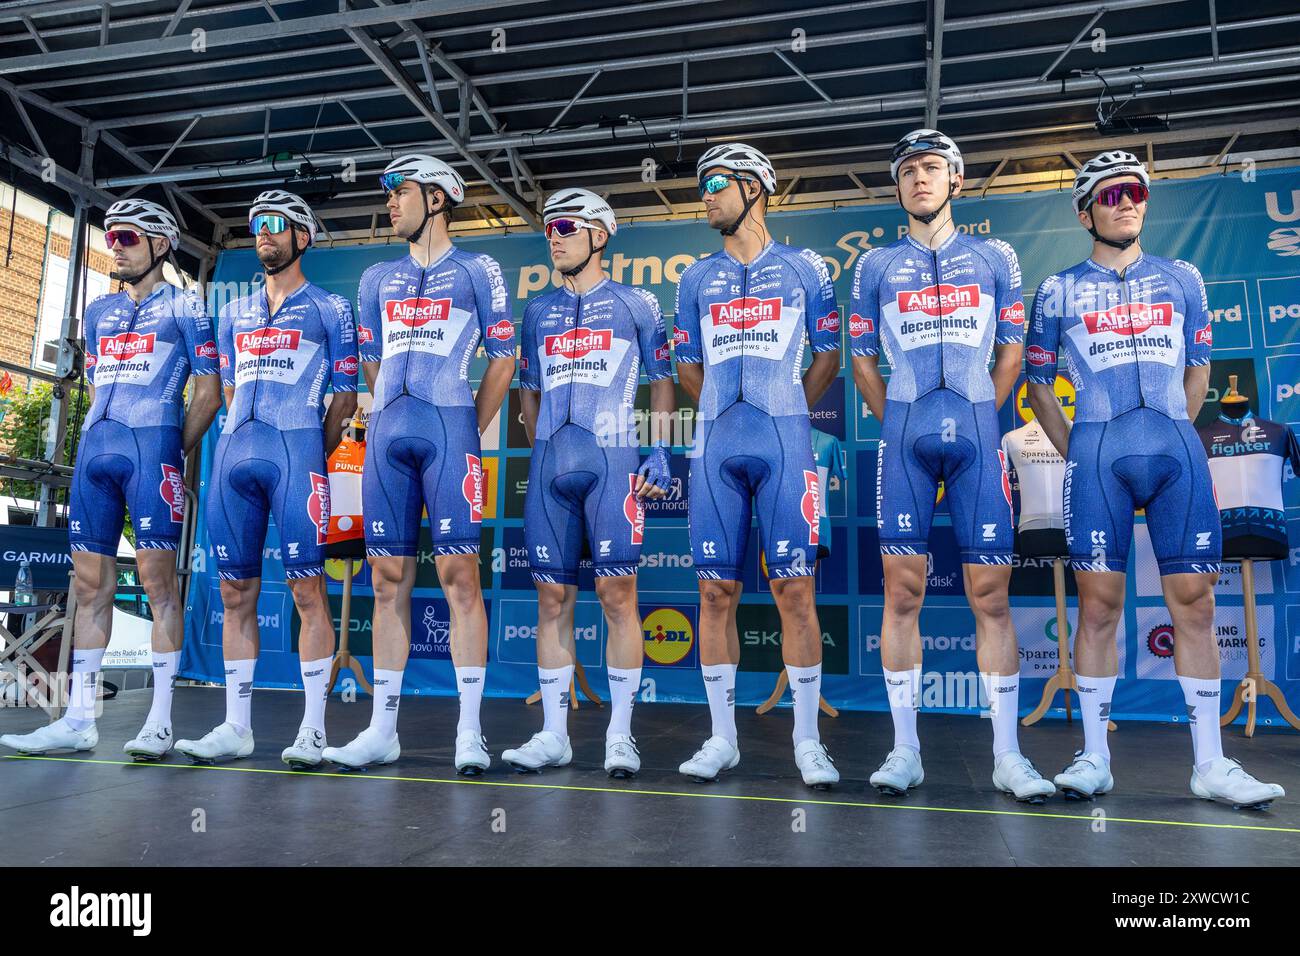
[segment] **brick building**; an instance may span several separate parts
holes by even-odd
[[[15,209],[15,192],[11,185],[0,183],[0,359],[15,365],[53,370],[67,285],[73,219],[30,196],[18,191]],[[102,293],[119,288],[120,284],[109,279],[111,259],[104,246],[102,230],[91,227],[88,250],[87,301]],[[11,371],[14,390],[27,389],[28,377]]]

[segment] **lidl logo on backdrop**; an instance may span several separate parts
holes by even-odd
[[[1067,419],[1073,420],[1075,412],[1076,396],[1076,391],[1072,381],[1065,375],[1059,373],[1054,382],[1054,391]],[[1022,422],[1027,423],[1032,421],[1035,417],[1028,398],[1028,381],[1024,380],[1016,393],[1016,410]]]
[[[680,666],[693,667],[698,658],[696,650],[696,631],[691,619],[686,615],[694,609],[667,606],[655,608],[643,617],[641,625],[646,661],[649,666]]]

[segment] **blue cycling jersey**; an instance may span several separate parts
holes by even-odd
[[[499,264],[489,256],[464,251],[455,246],[424,268],[411,256],[370,266],[360,280],[358,330],[361,361],[382,362],[375,387],[375,404],[380,410],[401,395],[411,395],[435,406],[473,406],[474,396],[468,381],[468,368],[481,339],[489,358],[514,358],[516,346],[508,294]]]
[[[855,267],[849,325],[850,346],[854,355],[875,356],[883,346],[891,371],[886,398],[901,402],[914,402],[936,388],[949,388],[972,403],[995,399],[995,390],[988,370],[994,344],[1019,344],[1024,338],[1024,311],[1021,293],[1021,270],[1014,250],[1002,240],[978,238],[955,232],[937,249],[930,249],[908,235],[894,243],[865,252]]]
[[[97,390],[86,421],[88,425],[106,418],[131,426],[181,426],[184,412],[183,391],[190,375],[217,374],[217,350],[201,299],[194,293],[163,282],[137,305],[125,291],[99,297],[88,305],[84,317],[87,376]]]
[[[220,362],[223,385],[236,389],[222,430],[228,435],[246,421],[254,419],[283,430],[322,427],[326,387],[336,392],[355,392],[358,365],[355,329],[350,302],[306,281],[284,299],[273,317],[269,315],[265,289],[233,301],[221,310],[219,318]]]
[[[633,409],[642,366],[650,382],[672,376],[664,324],[657,299],[650,293],[606,279],[579,296],[565,287],[536,297],[528,303],[523,316],[520,387],[542,392],[536,432],[537,441],[545,441],[570,421],[594,435],[601,444],[638,446]]]
[[[830,277],[824,260],[812,250],[794,248],[773,240],[746,266],[723,249],[696,262],[682,274],[677,292],[674,350],[678,363],[705,363],[706,369],[699,402],[700,421],[714,420],[735,403],[745,401],[771,416],[807,415],[808,409],[802,382],[802,360],[806,341],[816,353],[840,348],[840,321]]]
[[[1212,328],[1203,281],[1197,268],[1189,263],[1143,254],[1121,274],[1087,259],[1069,270],[1046,277],[1035,296],[1026,352],[1029,381],[1048,385],[1055,381],[1059,354],[1064,351],[1065,364],[1076,390],[1075,422],[1110,421],[1133,408],[1148,407],[1176,420],[1187,420],[1187,400],[1183,383],[1184,366],[1208,365],[1211,357]]]
[[[199,296],[163,282],[137,305],[125,291],[96,298],[84,314],[87,377],[96,389],[79,445],[70,494],[69,549],[115,556],[128,509],[134,528],[137,549],[177,549],[184,516],[184,492],[181,429],[184,415],[183,392],[190,375],[217,374],[217,349]]]
[[[1161,574],[1217,572],[1222,546],[1221,526],[1206,455],[1189,420],[1183,377],[1186,366],[1207,365],[1211,358],[1211,322],[1200,272],[1190,263],[1143,254],[1120,273],[1089,260],[1044,280],[1035,297],[1026,353],[1029,381],[1049,385],[1055,381],[1060,352],[1076,391],[1075,420],[1070,432],[1063,495],[1066,534],[1075,571],[1118,572],[1126,568],[1135,509],[1143,509]]]
[[[358,363],[353,313],[347,300],[304,281],[270,316],[264,289],[234,302],[220,311],[219,330],[223,382],[235,390],[213,461],[212,488],[206,506],[207,524],[222,579],[259,578],[269,517],[273,516],[279,532],[286,579],[305,578],[322,574],[330,505],[322,423],[326,388],[339,393],[355,392]]]

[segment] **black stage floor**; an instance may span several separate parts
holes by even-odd
[[[644,768],[634,781],[611,781],[602,770],[606,711],[585,706],[569,720],[576,758],[569,767],[524,777],[500,763],[499,754],[540,729],[540,710],[516,700],[486,699],[483,714],[493,766],[483,778],[457,778],[451,764],[457,704],[452,699],[405,698],[401,710],[402,760],[388,767],[361,773],[293,773],[278,760],[301,718],[301,697],[294,692],[258,691],[253,705],[257,750],[247,759],[213,768],[195,767],[176,754],[160,765],[132,764],[119,749],[144,721],[150,692],[134,690],[106,703],[95,753],[49,758],[0,757],[0,861],[14,865],[676,865],[1024,865],[1194,866],[1295,865],[1300,859],[1300,733],[1267,731],[1248,741],[1230,729],[1225,748],[1259,778],[1282,783],[1290,795],[1265,812],[1242,811],[1196,799],[1188,791],[1191,743],[1185,725],[1124,723],[1111,739],[1118,790],[1092,803],[1065,802],[1059,795],[1038,808],[1016,803],[991,787],[990,728],[979,718],[921,714],[926,782],[904,799],[881,798],[866,782],[892,743],[888,714],[847,713],[822,721],[822,734],[844,780],[828,793],[804,788],[793,765],[788,708],[759,718],[747,707],[739,715],[741,766],[712,785],[694,784],[675,771],[709,733],[707,709],[701,705],[637,704],[634,723]],[[1047,777],[1066,764],[1078,740],[1077,726],[1054,720],[1021,730],[1022,747]],[[222,689],[179,688],[174,709],[178,736],[199,737],[223,717]],[[369,720],[369,698],[347,705],[334,698],[328,712],[331,742],[348,742]],[[45,722],[39,710],[0,710],[0,732],[24,732]]]

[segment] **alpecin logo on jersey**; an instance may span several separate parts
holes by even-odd
[[[623,503],[623,512],[631,527],[630,544],[639,545],[643,544],[644,521],[644,506],[642,500],[636,497],[635,491],[638,475],[629,473],[629,491]]]
[[[1194,339],[1196,344],[1201,344],[1212,347],[1213,341],[1212,327],[1213,321],[1212,319],[1201,329],[1196,331]]]
[[[1012,507],[1012,491],[1010,481],[1007,456],[1003,450],[999,448],[998,453],[1001,469],[1001,484],[1004,497],[1009,507]]]
[[[482,522],[483,498],[483,477],[481,459],[475,455],[465,454],[467,472],[462,480],[462,495],[470,506],[470,520],[474,523]]]
[[[838,311],[832,311],[827,315],[819,319],[817,323],[817,328],[819,331],[840,332],[840,319]]]
[[[374,335],[370,328],[363,326],[358,326],[357,331],[358,345],[373,343],[374,339]]]
[[[218,350],[216,344],[212,339],[195,346],[195,356],[198,358],[205,358],[214,361],[218,359]]]
[[[690,342],[690,335],[687,331],[675,326],[673,332],[672,343],[674,347]]]
[[[612,345],[612,329],[586,328],[572,328],[558,334],[545,336],[544,341],[544,352],[547,356],[560,355],[569,358],[581,358],[593,351],[609,351]]]
[[[1055,367],[1057,363],[1057,356],[1055,352],[1047,350],[1036,344],[1028,347],[1026,351],[1026,359],[1029,364],[1038,367]]]
[[[503,341],[508,341],[514,335],[514,326],[508,319],[501,319],[487,328],[487,337],[491,339],[495,339]]]
[[[656,348],[654,352],[654,356],[657,361],[667,362],[670,357],[670,351],[669,346],[666,344]]]
[[[308,516],[315,526],[317,534],[317,544],[322,545],[326,543],[329,526],[330,510],[329,482],[327,476],[310,471],[309,475],[311,487],[307,502]]]
[[[820,506],[820,488],[816,471],[804,469],[803,472],[805,487],[800,506],[802,516],[809,528],[809,546],[815,546],[819,544]]]
[[[184,485],[181,470],[162,462],[161,467],[163,477],[159,489],[162,500],[169,506],[172,523],[182,523],[184,515]]]
[[[139,334],[134,332],[125,332],[115,335],[101,338],[99,344],[99,354],[102,358],[123,361],[129,360],[139,355],[154,352],[156,333]]]
[[[960,286],[945,283],[938,286],[932,285],[919,290],[899,290],[896,294],[896,303],[900,314],[921,313],[933,318],[963,308],[978,308],[981,300],[979,285],[974,283]]]
[[[258,357],[269,355],[280,350],[297,351],[302,333],[300,329],[274,328],[264,328],[235,334],[236,351]]]
[[[854,312],[849,318],[848,329],[851,338],[859,338],[874,331],[874,324],[871,319],[862,316]]]
[[[1082,312],[1082,321],[1091,334],[1108,333],[1139,335],[1154,327],[1170,327],[1173,322],[1173,304],[1169,302],[1155,303],[1123,303],[1106,310]]]
[[[435,300],[423,297],[415,297],[398,300],[390,300],[385,303],[386,317],[391,322],[397,322],[414,329],[431,321],[446,321],[450,316],[452,305],[451,298],[446,298]]]
[[[335,372],[346,375],[355,376],[358,371],[358,359],[356,355],[348,355],[343,358],[335,362],[333,367]]]
[[[999,321],[1008,322],[1014,325],[1023,325],[1025,320],[1025,313],[1023,301],[1018,301],[1011,305],[1002,309],[999,314]]]
[[[778,297],[760,300],[754,297],[742,297],[723,303],[714,303],[709,306],[714,325],[726,325],[741,331],[749,330],[762,322],[777,321],[781,318],[782,299]]]

